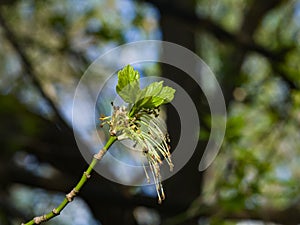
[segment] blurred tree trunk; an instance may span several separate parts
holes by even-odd
[[[182,1],[178,0],[168,1],[147,0],[157,6],[161,14],[160,24],[164,41],[169,41],[180,45],[189,49],[196,53],[196,29],[191,29],[191,27],[195,27],[182,21],[180,15],[189,15],[190,18],[197,18],[195,11],[196,5],[194,0]],[[196,151],[191,159],[181,171],[164,183],[167,190],[168,200],[164,203],[164,207],[170,207],[170,205],[181,205],[173,211],[175,215],[184,210],[201,194],[202,182],[202,174],[198,170],[198,165],[201,159],[205,143],[199,142]],[[227,52],[223,65],[224,69],[224,79],[221,81],[224,93],[226,104],[227,105],[232,101],[234,89],[240,85],[242,80],[240,71],[248,50],[237,46],[232,46],[232,49]],[[253,2],[245,13],[245,17],[238,35],[252,43],[253,42],[252,36],[266,14],[268,12],[282,2],[281,0],[265,1],[258,0]],[[192,98],[196,106],[200,116],[209,113],[205,99],[200,88],[181,71],[168,65],[163,64],[162,71],[163,76],[172,80],[182,86]],[[171,138],[173,139],[172,147],[175,147],[180,135],[178,124],[174,121],[179,121],[175,111],[172,107],[169,107],[167,114],[167,123]],[[190,220],[189,224],[196,224],[197,221]]]
[[[202,155],[203,144],[199,144],[193,156],[181,171],[165,182],[165,184],[167,199],[164,203],[164,207],[169,207],[172,205],[180,205],[173,210],[173,214],[175,215],[187,209],[192,202],[198,197],[201,191],[202,175],[198,170],[198,165]],[[172,1],[166,1],[162,4],[167,7],[162,6],[160,9],[161,13],[161,28],[164,42],[165,41],[176,43],[189,49],[194,52],[196,51],[195,41],[196,37],[196,32],[190,29],[183,23],[181,23],[180,18],[177,18],[172,15],[168,14],[168,7],[179,8],[191,14],[191,15],[195,14],[195,1],[193,0],[184,1],[178,0],[174,0]],[[193,96],[192,99],[197,107],[203,104],[198,104],[201,100],[201,91],[195,82],[181,71],[175,68],[165,64],[162,64],[162,72],[163,76],[175,82],[185,89],[190,96]],[[175,121],[180,121],[174,108],[169,107],[167,113],[167,122],[168,130],[170,134],[172,143],[171,144],[173,149],[175,147],[180,135],[180,125]],[[194,222],[190,220],[190,224],[194,224]]]

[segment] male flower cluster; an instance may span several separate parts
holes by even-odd
[[[171,170],[174,168],[171,158],[168,134],[163,130],[162,121],[158,118],[160,105],[171,102],[174,97],[175,90],[172,88],[167,86],[163,86],[163,82],[154,82],[143,89],[140,89],[139,78],[139,73],[133,69],[130,65],[128,65],[118,72],[118,83],[116,89],[121,98],[129,105],[125,106],[113,106],[113,112],[111,116],[99,118],[103,121],[102,125],[108,124],[110,128],[109,132],[111,136],[116,136],[118,140],[131,139],[147,159],[155,184],[158,197],[158,202],[161,203],[165,196],[161,182],[160,166],[165,158]],[[148,182],[151,182],[146,169],[144,165],[145,172]]]

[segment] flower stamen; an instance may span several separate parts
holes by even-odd
[[[99,120],[103,121],[102,126],[108,124],[110,128],[109,131],[111,136],[116,136],[118,140],[130,139],[134,141],[134,147],[138,147],[147,160],[152,174],[158,198],[158,202],[161,203],[165,198],[160,171],[160,166],[165,158],[169,166],[171,172],[174,166],[171,160],[170,147],[168,143],[170,142],[169,136],[163,131],[162,122],[159,118],[157,118],[159,112],[158,109],[146,110],[142,110],[133,116],[129,116],[130,112],[126,107],[122,106],[121,107],[113,105],[113,112],[111,116],[101,116]],[[146,167],[143,162],[143,167],[148,184],[151,181],[147,171]]]

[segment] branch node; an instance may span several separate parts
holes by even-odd
[[[66,195],[67,200],[68,200],[70,203],[77,194],[78,192],[75,188],[73,189],[72,190],[72,191]]]
[[[59,210],[58,212],[56,208],[55,207],[52,211],[53,214],[55,215],[59,215],[60,214]]]
[[[47,216],[45,215],[41,215],[43,216],[34,217],[33,220],[35,224],[39,224],[47,220]]]
[[[105,150],[103,149],[101,149],[98,153],[94,155],[94,158],[98,160],[100,160],[103,156],[105,154]]]
[[[84,174],[86,177],[88,179],[92,176],[85,171]]]

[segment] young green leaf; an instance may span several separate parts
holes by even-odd
[[[157,108],[161,105],[171,102],[174,97],[175,91],[173,88],[167,86],[163,86],[163,81],[158,82],[154,82],[149,85],[141,90],[140,87],[140,76],[138,72],[134,70],[132,66],[128,65],[118,72],[118,83],[116,87],[116,91],[125,102],[129,103],[132,107],[129,115],[132,116],[139,112],[140,110],[145,109],[153,109]]]
[[[160,82],[156,82],[152,83],[148,86],[141,90],[140,94],[139,95],[135,104],[137,108],[154,108],[158,106],[154,106],[153,98],[158,95],[161,91],[163,87],[163,83],[162,81]],[[155,100],[158,101],[159,101],[159,99]]]
[[[172,88],[168,86],[164,86],[166,87],[163,87],[159,95],[160,97],[164,99],[163,105],[164,104],[170,103],[173,100],[175,92],[175,89]]]
[[[136,97],[139,95],[140,91],[140,85],[139,80],[140,76],[138,72],[133,67],[129,65],[128,65],[118,72],[118,83],[116,87],[116,90],[119,95],[125,102],[134,104],[136,101]]]
[[[163,87],[163,81],[159,82],[156,82],[152,83],[148,86],[141,90],[141,91],[132,109],[132,114],[134,114],[140,110],[144,108],[145,109],[153,109],[158,107],[164,104],[171,102],[174,97],[175,90],[172,88],[167,86]]]

